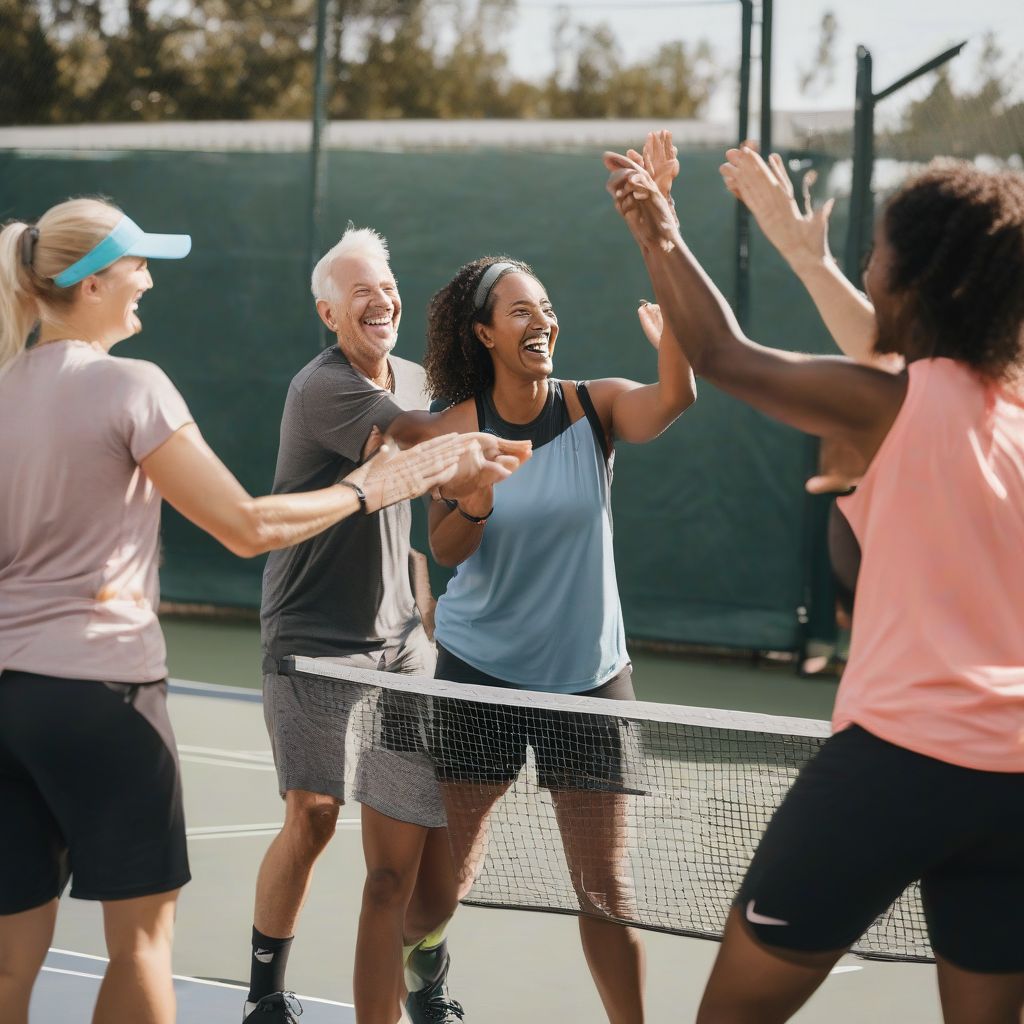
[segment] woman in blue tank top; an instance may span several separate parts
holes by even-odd
[[[441,488],[430,510],[430,544],[436,560],[457,570],[436,610],[437,677],[459,682],[618,699],[634,699],[614,567],[610,497],[614,441],[641,443],[654,439],[695,400],[694,376],[673,339],[663,341],[658,307],[641,307],[641,322],[658,351],[658,383],[645,386],[625,379],[603,379],[584,384],[554,380],[552,359],[559,328],[551,301],[532,269],[518,260],[491,257],[467,263],[430,303],[425,367],[432,396],[449,408],[439,418],[444,430],[481,431],[533,442],[532,459],[498,488],[456,492]],[[636,933],[608,919],[629,917],[631,887],[625,862],[626,790],[622,774],[624,727],[602,717],[573,722],[571,738],[558,712],[529,707],[502,710],[501,721],[484,730],[447,709],[435,724],[435,759],[442,779],[460,897],[472,884],[490,811],[518,776],[532,747],[539,783],[550,793],[578,903],[581,942],[609,1019],[614,1024],[643,1021],[643,948]],[[670,138],[649,139],[648,146],[667,193],[677,168]]]

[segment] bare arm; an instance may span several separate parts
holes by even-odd
[[[434,630],[434,612],[436,604],[431,588],[429,574],[429,567],[426,555],[416,549],[411,549],[409,559],[410,582],[412,587],[415,603],[420,615],[424,629],[429,639],[433,640]]]
[[[817,210],[813,209],[809,192],[816,172],[808,171],[803,180],[803,210],[797,203],[793,187],[780,156],[772,153],[766,163],[750,145],[726,151],[726,162],[720,169],[727,188],[747,206],[765,235],[788,263],[808,291],[830,333],[843,353],[859,362],[896,372],[903,368],[902,360],[897,357],[876,355],[873,350],[876,332],[874,310],[868,298],[852,284],[841,271],[830,251],[828,239],[828,223],[834,201],[829,199]]]
[[[612,173],[608,188],[652,269],[655,292],[664,315],[681,347],[697,374],[762,411],[794,427],[819,436],[835,436],[851,441],[868,460],[873,456],[900,409],[906,390],[905,375],[894,375],[834,357],[813,357],[765,348],[745,338],[726,301],[684,243],[669,208],[644,169],[619,154],[606,154],[606,164]]]
[[[597,380],[590,385],[590,395],[612,441],[619,439],[633,443],[644,443],[657,437],[696,400],[696,386],[693,373],[682,349],[675,340],[657,305],[645,302],[637,310],[641,325],[649,341],[658,352],[658,381],[648,385],[620,378]],[[671,190],[680,168],[670,130],[648,133],[642,154],[632,149],[628,155],[638,164],[642,163],[667,201],[671,203]]]
[[[696,400],[696,386],[693,373],[680,345],[674,340],[657,304],[644,303],[637,312],[648,340],[658,350],[658,382],[647,385],[620,378],[609,378],[593,381],[589,387],[594,404],[612,439],[619,439],[632,443],[644,443],[658,436]]]
[[[360,512],[360,502],[353,488],[338,484],[315,491],[252,498],[204,441],[194,422],[181,428],[142,462],[142,469],[163,497],[184,516],[217,539],[236,555],[249,557],[304,541],[352,514]],[[370,512],[423,493],[453,478],[460,458],[474,442],[451,434],[400,454],[386,447],[377,458],[355,470],[345,479],[363,488]]]
[[[493,490],[489,486],[460,497],[458,508],[451,510],[443,500],[433,500],[429,513],[429,536],[431,552],[436,561],[441,565],[452,568],[469,558],[478,548],[486,528],[486,522],[474,523],[465,516],[478,518],[488,515],[493,507]],[[466,516],[460,514],[459,509],[465,512]],[[449,488],[443,488],[446,495]]]

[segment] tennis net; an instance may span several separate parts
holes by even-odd
[[[323,658],[287,658],[282,670],[332,680],[343,696],[335,705],[347,715],[346,792],[371,794],[378,783],[393,791],[404,771],[433,771],[444,802],[455,861],[468,890],[462,902],[480,906],[597,916],[644,929],[718,939],[740,882],[766,824],[800,770],[830,734],[827,722],[731,711],[561,695],[479,686],[351,668]],[[866,958],[917,961],[932,959],[916,884],[877,920],[852,951]]]

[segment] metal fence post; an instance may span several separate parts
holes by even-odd
[[[321,239],[320,228],[326,185],[326,154],[323,147],[323,137],[327,119],[327,80],[328,46],[327,32],[329,0],[317,0],[315,69],[310,158],[310,186],[307,271],[310,275],[320,256]],[[327,343],[327,332],[317,318],[319,347],[324,348]]]
[[[749,321],[750,283],[749,249],[750,237],[749,213],[743,203],[737,200],[735,218],[735,313],[742,328],[746,329]],[[753,0],[740,0],[742,9],[741,30],[741,56],[739,78],[738,145],[742,145],[749,133],[750,74],[751,64],[751,41],[753,25]]]

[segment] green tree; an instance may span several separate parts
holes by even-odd
[[[897,130],[880,135],[878,149],[880,154],[906,159],[925,160],[937,153],[967,157],[986,154],[1004,158],[1014,155],[1024,155],[1024,102],[1015,98],[1022,83],[1019,66],[1008,62],[993,34],[985,38],[977,60],[974,84],[962,89],[957,88],[948,63],[935,72],[932,88],[923,98],[907,105]]]
[[[52,118],[54,106],[58,103],[57,56],[42,27],[37,10],[26,0],[0,0],[0,82],[0,123],[7,124],[45,123]]]

